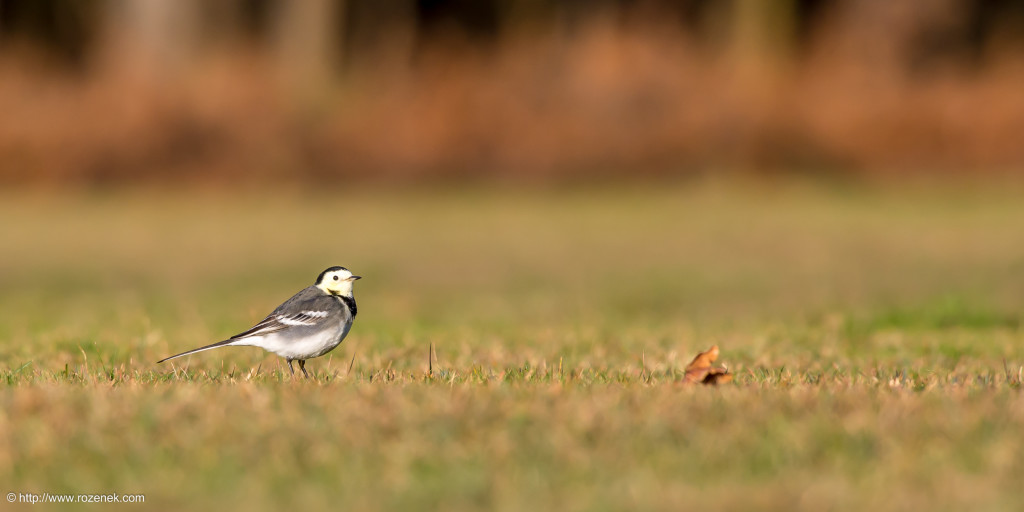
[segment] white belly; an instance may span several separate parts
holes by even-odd
[[[274,353],[287,359],[299,359],[303,360],[321,356],[338,346],[347,335],[351,327],[352,322],[338,323],[335,328],[325,329],[314,335],[298,338],[275,333],[264,336],[247,338],[231,345],[257,346]]]

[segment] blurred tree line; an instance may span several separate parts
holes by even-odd
[[[401,38],[410,53],[432,41],[458,39],[468,44],[486,46],[505,34],[543,25],[568,32],[597,14],[642,21],[646,17],[675,24],[693,41],[710,46],[728,44],[769,45],[772,51],[798,57],[809,46],[812,35],[829,11],[838,10],[842,4],[861,4],[858,9],[888,9],[886,0],[345,0],[313,0],[298,2],[279,0],[162,1],[156,0],[0,0],[0,46],[31,45],[68,67],[84,66],[101,33],[115,24],[146,37],[148,45],[197,49],[213,41],[230,41],[279,48],[280,52],[310,52],[326,69],[338,71],[388,38],[391,45]],[[913,68],[944,60],[965,66],[978,66],[991,45],[1013,45],[1024,50],[1024,0],[920,0],[903,7],[918,12],[925,24],[903,26],[910,43],[906,64]]]
[[[432,0],[0,0],[0,139],[0,182],[95,184],[141,181],[269,181],[284,175],[299,183],[339,179],[422,181],[471,178],[551,181],[687,174],[716,168],[797,169],[815,172],[1024,171],[1024,60],[1024,0]]]

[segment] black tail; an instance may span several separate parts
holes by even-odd
[[[161,363],[166,361],[172,359],[199,352],[223,346],[227,346],[240,340],[234,339],[229,339],[222,341],[218,342],[205,346],[191,350],[168,357],[161,360],[157,361],[157,363]]]

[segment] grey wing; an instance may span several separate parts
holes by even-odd
[[[229,338],[233,340],[257,336],[262,336],[292,328],[305,327],[313,327],[326,321],[330,315],[337,314],[339,307],[336,300],[325,294],[313,285],[301,291],[276,308],[272,313],[251,328]]]

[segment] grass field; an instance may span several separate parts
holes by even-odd
[[[146,192],[75,195],[6,195],[0,202],[0,479],[7,492],[143,493],[147,508],[410,510],[1024,510],[1024,331],[1024,208],[1019,187],[904,187],[887,190],[793,185],[699,185],[586,191],[336,191],[263,193]],[[309,362],[315,381],[290,379],[283,361],[256,348],[227,348],[156,365],[159,358],[241,332],[335,263],[364,276],[355,289],[361,311],[349,339],[329,355]],[[716,343],[736,380],[718,387],[684,386],[681,372],[694,354]],[[427,374],[430,344],[437,353]]]

